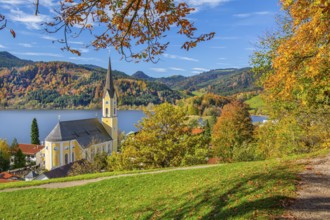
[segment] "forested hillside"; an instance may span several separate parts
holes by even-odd
[[[24,62],[15,57],[15,59],[3,60],[0,61],[0,108],[64,108],[95,108],[101,106],[101,100],[106,73],[105,69],[93,66],[79,65],[63,62],[44,62],[30,63],[21,67],[17,64]],[[172,103],[181,98],[179,93],[170,89],[169,87],[163,84],[134,79],[122,72],[114,71],[115,85],[119,98],[119,105],[148,105],[149,103],[158,104],[166,101]],[[11,63],[14,67],[9,68],[5,63]]]
[[[167,85],[171,88],[177,90],[198,91],[204,93],[214,93],[220,95],[232,95],[237,93],[255,91],[260,89],[254,85],[255,80],[251,73],[251,68],[233,69],[219,69],[213,70],[189,77],[186,77],[178,75],[170,76],[172,77],[153,78],[140,71],[131,76],[138,79],[142,79],[155,82],[159,82],[163,83]]]

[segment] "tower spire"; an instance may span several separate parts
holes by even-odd
[[[111,63],[110,54],[109,57],[108,67],[106,79],[105,90],[109,92],[110,97],[113,98],[115,93],[114,85],[113,80],[112,72],[111,67]]]

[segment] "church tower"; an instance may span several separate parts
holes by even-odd
[[[110,56],[109,59],[107,74],[106,77],[106,82],[103,95],[102,104],[102,123],[107,132],[109,133],[113,140],[112,143],[112,152],[117,152],[118,148],[118,120],[117,113],[118,115],[117,108],[117,96],[115,91],[113,79],[113,75],[111,69],[111,65]]]

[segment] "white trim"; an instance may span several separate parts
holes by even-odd
[[[73,162],[71,156],[72,152],[72,148],[71,141],[69,141],[69,150],[70,148],[69,153],[69,163]]]
[[[52,150],[53,152],[52,146],[52,142],[47,142],[51,145],[49,146],[50,154],[50,171],[52,169],[53,165]]]
[[[63,142],[61,142],[60,145],[60,165],[61,167],[64,163],[63,162]]]

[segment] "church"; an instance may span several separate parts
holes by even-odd
[[[117,97],[114,86],[113,76],[111,68],[110,57],[107,71],[106,80],[102,101],[102,120],[101,122],[96,118],[68,121],[59,121],[45,139],[44,158],[44,166],[46,170],[51,170],[78,160],[85,159],[92,161],[95,155],[98,153],[106,152],[110,155],[113,152],[117,152],[118,144],[118,132],[117,101]]]

